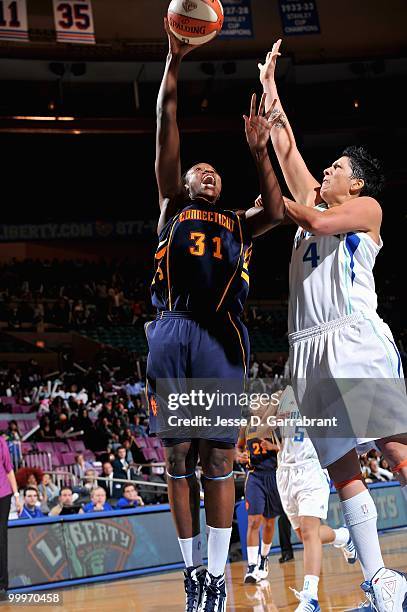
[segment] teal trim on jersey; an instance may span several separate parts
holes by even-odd
[[[372,320],[364,316],[364,319],[368,321],[371,325],[376,336],[379,338],[383,345],[385,349],[391,370],[395,378],[399,378],[399,377],[395,372],[393,368],[393,361],[390,353],[388,349],[387,343],[377,330]]]
[[[345,277],[345,283],[347,294],[347,315],[352,314],[353,310],[351,304],[349,286],[349,281],[351,273],[350,265],[348,261],[349,254],[347,250],[345,241],[346,235],[342,234],[342,244],[345,257],[344,267],[345,267],[344,275]]]

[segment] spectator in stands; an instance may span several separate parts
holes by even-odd
[[[100,479],[98,479],[98,485],[103,488],[106,492],[107,499],[119,499],[121,496],[123,483],[117,483],[113,481],[114,477],[113,465],[109,462],[104,462],[102,469],[102,474],[100,475]],[[101,478],[107,479],[105,480]]]
[[[386,470],[379,469],[378,461],[375,459],[371,459],[369,462],[369,468],[370,472],[367,476],[366,481],[368,483],[382,482],[386,482],[390,479],[385,475]]]
[[[61,489],[57,505],[53,507],[49,513],[49,516],[68,515],[80,513],[83,513],[82,507],[74,505],[74,496],[72,488],[64,485]]]
[[[56,435],[55,434],[55,428],[51,421],[50,417],[46,414],[40,419],[40,428],[37,433],[39,441],[48,441],[55,440]]]
[[[146,433],[146,429],[141,423],[140,415],[139,414],[135,414],[134,416],[133,414],[133,421],[131,425],[130,424],[130,428],[133,434],[137,437],[144,436]]]
[[[108,418],[104,416],[100,421],[96,431],[96,440],[98,443],[97,450],[105,450],[113,438],[113,433],[110,428]]]
[[[135,377],[131,377],[128,381],[124,388],[127,394],[132,400],[134,402],[136,396],[140,396],[144,391],[144,386],[139,379],[136,381]]]
[[[85,460],[83,453],[77,453],[75,456],[75,462],[73,466],[73,472],[80,480],[84,479],[86,471],[92,469],[92,464],[89,462]]]
[[[59,489],[53,481],[51,475],[48,473],[44,473],[41,482],[38,487],[41,503],[41,511],[47,514],[50,510],[50,506],[54,500],[58,497],[60,492]]]
[[[16,420],[11,420],[8,427],[7,432],[7,440],[13,442],[22,440],[22,435],[20,431]]]
[[[118,478],[126,480],[131,480],[132,478],[130,465],[127,461],[126,457],[127,453],[127,449],[123,446],[120,446],[117,450],[117,454],[116,458],[113,462],[113,466],[114,474],[115,478]]]
[[[138,492],[136,488],[133,483],[129,483],[123,486],[123,496],[118,501],[116,505],[116,509],[122,509],[131,507],[144,506],[144,503]]]
[[[99,488],[96,471],[96,470],[92,468],[86,470],[83,478],[83,482],[81,491],[81,495],[89,496],[94,489]]]
[[[23,508],[19,516],[19,519],[32,519],[41,518],[45,516],[38,506],[39,504],[39,498],[38,491],[35,487],[29,486],[24,489],[24,503]]]
[[[134,459],[131,450],[132,440],[126,437],[123,440],[122,446],[126,449],[126,454],[125,458],[128,464],[131,465],[134,463]]]
[[[43,476],[43,472],[40,468],[32,467],[21,467],[16,473],[16,478],[19,490],[22,491],[28,486],[34,486],[38,491],[38,487],[42,480]]]
[[[105,511],[109,511],[113,510],[112,506],[106,502],[106,491],[101,487],[97,487],[92,491],[91,496],[91,501],[83,507],[85,513],[92,512]]]

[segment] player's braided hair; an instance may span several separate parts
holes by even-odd
[[[360,195],[376,197],[380,194],[384,186],[385,180],[381,164],[379,160],[373,157],[365,147],[361,146],[350,146],[343,151],[342,155],[348,157],[352,172],[352,178],[360,178],[364,180],[364,185],[361,191]]]

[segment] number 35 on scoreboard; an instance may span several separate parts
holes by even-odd
[[[95,36],[91,0],[83,0],[82,2],[73,0],[53,0],[55,26],[57,42],[91,44],[95,44]]]
[[[26,5],[26,0],[0,0],[0,40],[29,41],[28,32],[27,12]]]

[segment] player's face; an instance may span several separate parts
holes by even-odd
[[[342,156],[329,167],[324,170],[324,178],[321,187],[320,193],[324,200],[329,202],[339,196],[349,196],[354,192],[355,188],[360,181],[359,179],[352,178],[352,169],[348,157]]]
[[[201,163],[195,165],[188,170],[186,177],[186,188],[189,195],[192,200],[201,197],[211,203],[214,204],[220,196],[222,185],[221,178],[211,164]]]

